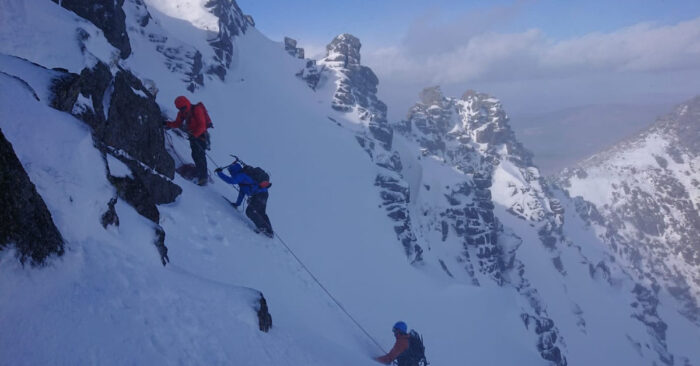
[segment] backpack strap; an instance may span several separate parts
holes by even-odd
[[[202,102],[199,102],[192,107],[195,108],[201,108],[205,117],[206,128],[214,128],[212,121],[210,117],[206,108]]]

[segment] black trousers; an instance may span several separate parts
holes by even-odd
[[[205,152],[207,145],[206,140],[202,138],[198,138],[190,137],[189,139],[191,150],[191,155],[195,165],[196,171],[196,176],[200,179],[207,179],[207,162]]]
[[[246,214],[253,222],[259,230],[272,234],[273,232],[269,218],[266,213],[266,206],[269,195],[268,192],[261,192],[250,197],[248,201],[248,206],[246,210]]]

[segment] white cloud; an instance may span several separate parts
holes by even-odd
[[[459,30],[454,23],[440,27],[425,21],[414,23],[402,45],[365,52],[364,63],[370,65],[383,79],[411,80],[425,84],[444,83],[454,83],[575,77],[592,73],[627,72],[655,72],[688,69],[700,69],[700,17],[673,25],[640,24],[608,33],[593,33],[580,37],[556,41],[549,38],[539,30],[530,30],[519,33],[496,33],[492,32],[474,33],[472,27],[465,37],[443,37],[447,33],[451,34]]]

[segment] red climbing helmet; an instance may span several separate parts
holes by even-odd
[[[191,108],[191,104],[189,100],[184,96],[179,96],[175,99],[174,103],[177,109],[180,110],[188,110]]]

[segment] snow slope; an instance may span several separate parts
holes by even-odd
[[[41,268],[20,267],[10,251],[0,255],[0,364],[147,364],[324,365],[371,365],[382,350],[353,323],[284,247],[285,242],[340,303],[386,351],[393,343],[391,324],[401,319],[422,333],[431,365],[675,365],[698,365],[700,330],[678,313],[674,297],[632,277],[628,267],[616,261],[595,229],[577,215],[580,202],[547,185],[510,129],[498,99],[469,91],[461,99],[444,97],[433,91],[417,105],[387,151],[367,148],[361,143],[374,143],[367,129],[385,127],[373,80],[358,94],[351,83],[372,79],[371,70],[359,66],[359,39],[357,47],[356,76],[342,63],[321,62],[325,68],[314,90],[294,75],[308,65],[250,26],[232,39],[232,61],[225,73],[209,72],[226,63],[211,43],[225,28],[203,1],[124,0],[131,54],[123,60],[95,25],[50,1],[0,0],[0,126],[45,201],[66,241],[66,254]],[[123,67],[150,85],[163,112],[173,119],[176,111],[171,101],[180,94],[205,103],[214,122],[209,166],[229,164],[231,153],[272,173],[268,212],[279,239],[271,240],[253,233],[244,212],[234,210],[221,196],[233,199],[237,192],[217,179],[202,188],[177,175],[174,180],[183,190],[175,202],[158,207],[171,263],[163,267],[153,244],[155,225],[122,200],[115,206],[121,225],[103,228],[99,220],[115,192],[106,175],[129,176],[129,168],[98,151],[87,123],[50,107],[50,80],[62,73],[46,68],[61,67],[76,73],[99,62],[109,65],[113,74]],[[374,182],[389,173],[410,189],[406,217],[423,251],[421,260],[409,257],[381,197],[386,191]],[[165,143],[177,165],[191,161],[189,143],[171,131]],[[267,300],[274,323],[270,333],[259,332],[255,311],[260,290]],[[397,156],[402,166],[388,173],[381,165]],[[350,96],[369,105],[339,105],[338,98]],[[232,7],[224,14],[240,16],[234,2],[214,1]],[[81,95],[75,108],[87,108],[92,101]],[[335,52],[325,60],[346,56]]]
[[[21,268],[9,252],[1,253],[0,276],[0,356],[3,364],[125,364],[129,363],[275,365],[372,365],[380,352],[327,297],[278,242],[253,235],[245,218],[221,199],[221,195],[234,196],[234,190],[218,181],[204,189],[177,177],[183,192],[175,203],[159,207],[171,263],[163,269],[153,246],[153,224],[120,200],[116,208],[121,225],[104,230],[98,220],[114,191],[106,180],[103,160],[93,145],[88,128],[78,119],[47,107],[47,98],[37,101],[13,78],[1,75],[2,128],[50,210],[67,243],[67,253],[44,268]],[[423,333],[432,364],[539,363],[539,356],[525,339],[515,297],[494,287],[478,288],[433,280],[406,262],[387,218],[377,204],[376,188],[371,184],[376,170],[352,136],[326,119],[330,96],[318,96],[293,76],[302,62],[287,55],[280,44],[270,41],[253,29],[237,39],[239,62],[223,82],[211,79],[193,95],[186,92],[180,73],[169,71],[152,42],[132,25],[128,28],[134,54],[118,64],[154,81],[160,91],[157,101],[173,117],[172,99],[181,93],[206,103],[215,125],[210,156],[221,165],[227,163],[231,152],[271,172],[273,183],[268,210],[276,231],[324,284],[387,350],[393,342],[390,326],[401,318]],[[2,26],[3,33],[22,22],[30,35],[32,26],[70,35],[85,23],[55,4],[2,0],[3,8],[21,9]],[[62,66],[77,72],[82,67],[71,36],[46,45],[46,52],[32,53],[29,45],[3,42],[1,52],[49,67]],[[24,79],[41,95],[47,95],[49,71],[3,56],[0,68],[6,73]],[[275,325],[269,335],[258,331],[253,308],[257,293],[248,287],[263,291],[268,301]],[[187,143],[174,137],[177,153],[189,161]],[[88,46],[82,56],[102,58]],[[96,32],[89,38],[104,43]],[[507,343],[510,352],[497,352]],[[49,14],[48,18],[34,18],[36,14]],[[204,31],[192,26],[191,33]]]

